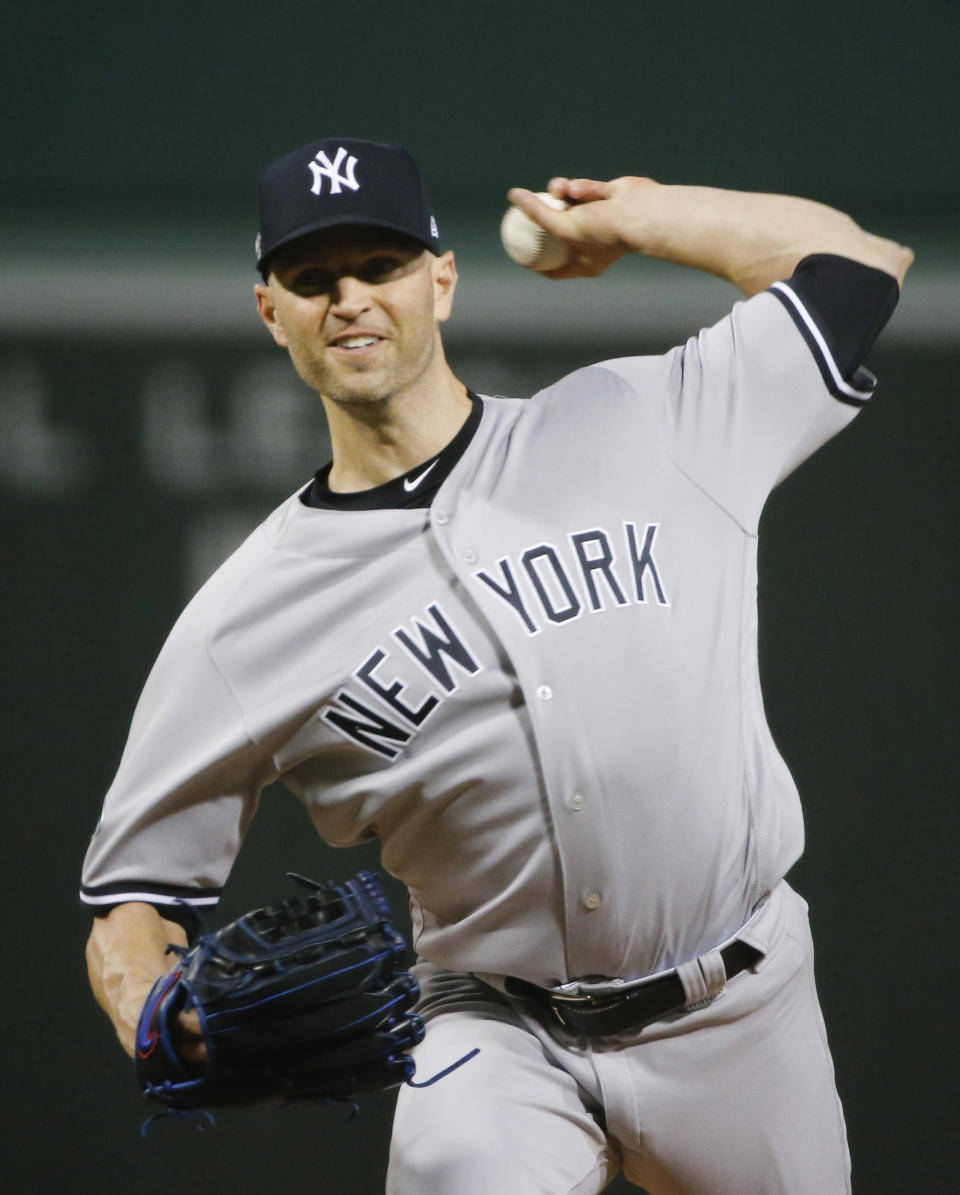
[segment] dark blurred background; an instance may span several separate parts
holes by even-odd
[[[6,1191],[166,1192],[175,1188],[372,1195],[382,1189],[392,1097],[369,1098],[357,1123],[327,1108],[232,1112],[205,1135],[165,1122],[144,1142],[136,1131],[146,1112],[127,1064],[87,989],[81,952],[89,921],[75,900],[80,863],[146,671],[180,605],[251,526],[328,458],[320,408],[258,326],[252,307],[253,175],[265,161],[311,138],[340,132],[405,143],[420,159],[463,278],[448,342],[455,369],[478,391],[525,396],[574,366],[616,354],[661,351],[725,312],[737,296],[727,284],[643,260],[623,262],[603,279],[554,285],[520,271],[502,255],[496,231],[509,185],[543,186],[551,174],[648,174],[661,180],[799,193],[845,208],[871,230],[912,244],[918,255],[902,303],[871,362],[882,386],[867,412],[774,493],[764,519],[761,562],[762,664],[770,723],[805,796],[809,851],[791,878],[812,904],[821,988],[861,1195],[956,1192],[956,1046],[957,631],[957,374],[960,367],[960,178],[958,76],[960,17],[955,3],[626,3],[350,5],[189,3],[35,3],[5,12],[0,58],[4,138],[0,167],[0,479],[4,518],[5,757],[10,764],[4,845],[8,889]],[[327,852],[291,796],[269,792],[217,917],[276,896],[287,868],[335,878],[377,861],[371,850]]]

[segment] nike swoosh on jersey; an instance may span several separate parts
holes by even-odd
[[[434,460],[420,475],[415,478],[405,478],[403,484],[405,492],[410,492],[417,488],[424,479],[439,462]]]

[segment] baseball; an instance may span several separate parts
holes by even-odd
[[[523,266],[539,271],[553,270],[562,266],[569,259],[569,247],[535,222],[517,207],[511,206],[505,214],[501,223],[500,234],[505,251],[512,260]],[[558,210],[566,210],[567,203],[547,192],[538,192],[538,197],[550,206]]]

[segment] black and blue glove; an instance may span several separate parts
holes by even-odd
[[[390,923],[391,911],[376,876],[362,871],[341,885],[296,878],[309,892],[251,912],[222,929],[204,933],[193,948],[173,948],[180,956],[175,967],[157,981],[141,1012],[136,1041],[136,1073],[144,1094],[173,1113],[270,1101],[351,1101],[357,1094],[392,1088],[412,1079],[416,1064],[406,1052],[424,1037],[423,1021],[410,1011],[420,993],[416,979],[402,967],[407,945]],[[180,1014],[192,1012],[198,1017],[207,1056],[199,1062],[184,1059]]]

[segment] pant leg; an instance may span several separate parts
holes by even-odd
[[[424,1081],[476,1046],[481,1053],[428,1089],[401,1088],[396,1109],[386,1195],[594,1195],[613,1178],[619,1162],[596,1118],[589,1097],[566,1070],[549,1060],[538,1040],[508,1006],[469,978],[419,967],[426,996],[427,1034],[415,1051],[418,1081]],[[435,995],[438,983],[444,990],[439,1001]],[[431,971],[433,982],[422,977]]]
[[[787,887],[784,896],[783,931],[758,974],[745,973],[719,1000],[656,1037],[626,1049],[595,1056],[610,1117],[607,1128],[621,1142],[625,1175],[657,1195],[850,1195],[849,1161],[844,1124],[813,977],[813,954],[805,903]]]

